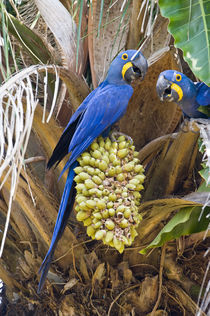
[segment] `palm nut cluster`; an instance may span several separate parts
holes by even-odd
[[[137,234],[136,229],[142,218],[138,211],[141,195],[139,192],[143,189],[144,173],[143,166],[139,163],[138,154],[133,146],[126,140],[124,136],[120,136],[116,142],[112,142],[109,138],[98,137],[82,155],[78,158],[79,166],[74,169],[76,175],[74,179],[76,183],[76,204],[75,208],[77,221],[82,221],[87,228],[87,234],[93,239],[102,240],[104,244],[114,247],[121,253],[123,252],[125,245],[130,246]]]

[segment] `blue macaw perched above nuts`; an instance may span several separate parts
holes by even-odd
[[[76,188],[88,196],[89,190],[97,188],[97,194],[103,196],[103,199],[98,199],[96,207],[102,211],[106,210],[103,205],[106,201],[104,197],[107,192],[104,187],[102,175],[108,169],[109,171],[109,177],[114,177],[118,171],[118,181],[123,181],[120,169],[117,169],[119,159],[127,156],[127,150],[124,140],[118,149],[118,157],[116,155],[114,146],[108,155],[104,155],[99,149],[103,147],[107,150],[111,149],[111,141],[101,139],[99,145],[94,140],[101,135],[104,137],[108,136],[111,128],[125,113],[130,99],[134,91],[131,84],[135,79],[143,80],[147,72],[148,66],[147,61],[140,51],[132,50],[128,50],[118,54],[112,62],[110,66],[105,80],[85,98],[74,114],[71,116],[70,120],[62,134],[47,164],[49,170],[54,164],[58,164],[69,152],[69,158],[62,171],[60,177],[68,169],[68,174],[62,196],[58,213],[50,246],[39,270],[41,274],[40,280],[38,288],[38,294],[42,290],[57,244],[63,234],[75,201],[75,187],[76,183],[74,180],[75,174],[74,170],[78,165],[77,159],[81,156],[83,166],[87,166],[97,168],[101,171],[100,175],[95,173],[91,179],[87,175],[94,173],[93,169],[89,169],[89,174],[85,170],[82,177],[87,178],[80,183],[78,179],[78,186]],[[83,210],[81,208],[80,218],[87,217],[86,202],[82,203]],[[92,146],[92,156],[84,153],[92,143],[94,142]],[[96,217],[94,225],[100,228],[101,224]],[[113,168],[107,168],[110,160]],[[130,189],[135,186],[131,182]]]
[[[111,142],[110,138],[103,139],[102,137],[98,137],[82,155],[78,158],[79,166],[74,169],[76,175],[74,179],[76,183],[76,204],[75,208],[77,220],[83,222],[84,226],[87,226],[87,233],[92,239],[101,240],[105,244],[115,248],[122,254],[125,246],[130,246],[137,234],[136,229],[142,218],[138,211],[141,195],[139,192],[144,188],[142,183],[144,182],[143,166],[139,163],[138,154],[135,150],[135,147],[130,145],[130,142],[126,140],[124,136],[120,136],[117,142]]]

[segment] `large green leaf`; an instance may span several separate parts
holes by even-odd
[[[175,45],[183,50],[184,56],[190,66],[192,70],[196,75],[200,79],[210,85],[210,41],[209,43],[210,33],[209,29],[210,27],[210,0],[179,0],[173,1],[163,0],[159,0],[159,4],[161,9],[161,14],[170,19],[169,30],[175,38]]]
[[[209,218],[206,218],[210,211],[210,207],[206,207],[203,211],[201,206],[191,207],[183,208],[168,222],[153,241],[145,248],[140,251],[141,254],[145,254],[149,248],[153,248],[160,247],[168,241],[176,239],[183,235],[187,235],[199,232],[206,230],[209,224]],[[200,217],[201,214],[201,219]]]

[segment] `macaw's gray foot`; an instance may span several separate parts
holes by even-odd
[[[197,123],[197,120],[195,119],[184,119],[183,123],[181,124],[180,128],[183,133],[186,133],[191,132],[196,134],[199,133],[199,124],[195,124]]]
[[[124,136],[125,138],[125,140],[129,141],[131,146],[133,143],[133,139],[129,136],[124,133],[116,131],[112,131],[114,132],[111,132],[110,137],[112,142],[119,142],[118,139],[120,136]]]

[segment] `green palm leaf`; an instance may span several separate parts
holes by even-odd
[[[164,227],[153,241],[145,248],[140,251],[141,254],[144,254],[151,248],[161,247],[165,243],[172,240],[176,239],[182,236],[200,232],[206,230],[209,224],[209,220],[207,217],[209,213],[210,209],[208,206],[203,211],[201,206],[196,206],[194,207],[190,207],[182,208]]]

